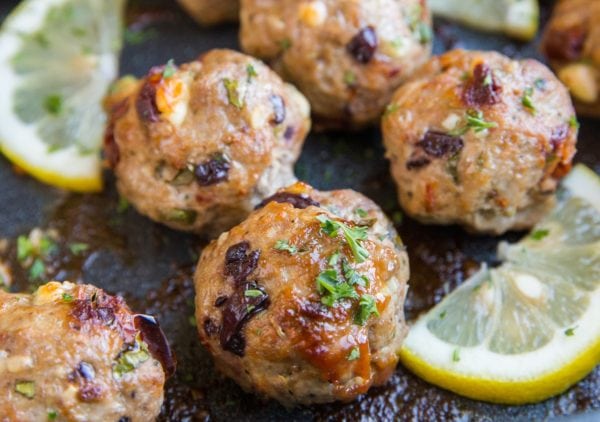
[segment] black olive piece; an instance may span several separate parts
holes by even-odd
[[[267,198],[257,205],[254,209],[259,209],[265,206],[270,202],[286,203],[290,203],[294,208],[303,209],[312,206],[320,207],[320,203],[317,202],[307,195],[303,194],[297,194],[286,192],[279,192]]]
[[[194,173],[196,178],[197,183],[201,186],[210,186],[228,180],[228,174],[231,167],[230,164],[222,154],[215,154],[212,158],[196,166]]]
[[[361,29],[350,41],[346,46],[347,50],[359,63],[366,64],[373,58],[378,45],[378,39],[374,27],[368,26]]]
[[[137,314],[134,318],[134,322],[136,329],[140,331],[142,339],[148,346],[148,348],[154,358],[160,362],[167,378],[174,374],[176,367],[176,359],[174,354],[171,350],[165,335],[158,322],[153,316],[141,314]]]
[[[250,245],[248,242],[244,241],[229,247],[226,253],[225,262],[225,268],[224,272],[226,276],[231,276],[236,284],[239,284],[245,281],[248,276],[256,269],[260,255],[260,250],[250,251]]]

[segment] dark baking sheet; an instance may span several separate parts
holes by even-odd
[[[192,317],[194,292],[191,275],[204,240],[169,230],[140,216],[133,209],[119,209],[113,178],[107,173],[105,191],[97,195],[77,195],[50,188],[16,172],[4,158],[0,158],[0,238],[9,238],[9,249],[0,257],[11,261],[16,280],[12,291],[29,290],[33,287],[15,260],[14,240],[18,235],[27,233],[34,227],[55,227],[66,242],[87,242],[91,248],[81,257],[64,254],[49,271],[54,278],[76,280],[94,284],[125,297],[133,309],[157,315],[178,357],[179,367],[175,377],[168,382],[161,421],[227,420],[231,421],[258,420],[537,420],[563,415],[579,414],[600,409],[600,367],[565,394],[539,404],[516,407],[487,404],[465,399],[427,384],[400,367],[386,386],[374,389],[356,402],[287,410],[273,402],[265,402],[243,392],[233,383],[217,374],[208,355],[199,344]],[[411,264],[411,286],[406,306],[407,315],[410,319],[430,307],[461,282],[482,261],[494,262],[497,238],[469,236],[458,228],[427,227],[403,217],[396,203],[394,190],[383,155],[379,130],[374,129],[358,133],[311,134],[297,166],[297,175],[320,189],[353,188],[375,199],[394,220],[408,248]],[[149,67],[172,58],[179,62],[193,59],[207,49],[218,47],[237,48],[237,27],[229,26],[212,29],[201,29],[179,10],[172,0],[141,0],[129,2],[128,15],[129,35],[122,61],[122,73],[144,74]],[[539,57],[536,43],[516,44],[502,37],[472,32],[441,21],[436,21],[436,53],[452,47],[495,49],[514,57]],[[600,133],[600,122],[582,119],[577,159],[600,172],[600,150],[593,135]],[[19,2],[3,0],[0,5],[0,19]],[[584,420],[600,420],[597,413],[588,413]],[[514,233],[503,237],[512,241],[520,236]],[[543,20],[547,17],[549,2],[545,2]]]

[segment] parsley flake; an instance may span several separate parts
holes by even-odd
[[[342,260],[342,268],[344,275],[344,277],[349,285],[358,285],[364,287],[369,284],[369,279],[365,276],[358,273],[355,269],[351,267],[348,261],[344,257]]]
[[[47,412],[47,419],[53,421],[51,420],[56,420],[56,419],[58,415],[56,411],[52,410],[51,410]]]
[[[355,316],[355,323],[362,326],[366,323],[371,315],[380,316],[377,306],[376,302],[374,297],[370,295],[363,295],[360,299],[359,303],[359,307],[357,312]]]
[[[388,104],[384,112],[383,116],[386,117],[392,114],[398,110],[400,109],[399,105],[392,103],[390,104]]]
[[[577,327],[576,325],[575,327],[571,327],[565,330],[564,333],[567,336],[573,336],[575,334],[575,330]]]
[[[173,59],[169,59],[163,71],[162,76],[162,77],[166,79],[170,78],[174,76],[177,70],[177,68],[175,64]]]
[[[50,114],[56,116],[62,113],[63,107],[63,100],[61,96],[56,94],[52,94],[47,96],[44,100],[44,109]]]
[[[122,378],[125,374],[133,371],[150,358],[147,344],[141,340],[139,333],[135,339],[134,344],[130,345],[123,351],[118,356],[112,370],[114,378],[118,380]]]
[[[338,275],[336,270],[330,268],[320,273],[316,280],[318,293],[322,295],[321,302],[328,307],[332,307],[336,302],[346,298],[353,299],[359,299],[355,289],[346,282],[340,282],[338,279]]]
[[[368,212],[361,208],[357,208],[355,211],[355,212],[359,217],[364,218],[368,216]]]
[[[460,360],[460,354],[459,349],[454,349],[453,353],[452,354],[452,361],[455,362],[459,362]]]
[[[357,80],[355,73],[350,70],[346,70],[343,77],[344,79],[344,83],[349,86],[353,86],[356,84]]]
[[[360,351],[358,347],[354,347],[350,352],[347,357],[347,360],[350,361],[356,360],[360,358]]]
[[[18,381],[15,386],[15,392],[16,392],[30,399],[34,398],[35,394],[35,383],[32,381]]]
[[[539,229],[532,232],[529,237],[534,240],[538,241],[543,239],[544,238],[549,235],[550,231],[547,229]]]
[[[69,249],[73,255],[79,255],[89,249],[89,245],[85,243],[72,243],[68,245]]]
[[[244,295],[246,297],[260,297],[264,295],[264,294],[261,290],[255,289],[247,289],[249,290],[245,290]]]
[[[480,132],[490,128],[494,128],[498,126],[496,122],[491,122],[485,120],[482,112],[478,110],[477,111],[473,110],[469,110],[466,115],[467,125],[468,128],[472,128],[476,132]]]
[[[69,303],[73,301],[73,296],[70,294],[68,293],[64,293],[63,292],[62,297],[63,302]]]
[[[45,272],[45,265],[43,261],[39,258],[38,258],[36,259],[35,259],[29,270],[29,278],[33,280],[36,280],[41,279]]]
[[[524,90],[523,96],[521,98],[521,102],[523,106],[529,110],[532,114],[536,114],[536,107],[534,106],[532,97],[533,93],[533,88],[529,87]]]
[[[580,125],[576,116],[574,115],[569,119],[568,123],[570,127],[575,129],[579,129]]]
[[[253,77],[257,77],[258,75],[253,65],[252,64],[248,64],[246,68],[247,75],[248,77],[248,81],[250,81]]]
[[[238,90],[238,81],[226,78],[222,80],[226,89],[229,103],[239,109],[243,109],[243,101],[240,97]]]
[[[278,240],[273,248],[280,251],[287,251],[290,255],[295,255],[298,251],[297,247],[290,245],[288,241],[286,240]]]
[[[341,222],[329,219],[326,215],[320,215],[316,218],[321,224],[321,228],[324,233],[331,237],[337,237],[340,231],[342,232],[348,245],[352,251],[355,260],[360,263],[365,261],[369,256],[369,252],[359,243],[367,239],[367,232],[368,228],[365,226],[350,227],[346,224]]]
[[[31,256],[33,250],[33,246],[31,242],[27,236],[22,235],[17,238],[17,257],[20,262],[24,261]]]

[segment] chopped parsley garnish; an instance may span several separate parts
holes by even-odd
[[[48,95],[44,100],[44,107],[47,112],[52,115],[58,115],[62,112],[63,108],[63,100],[61,96],[56,94]]]
[[[197,321],[195,315],[190,315],[188,318],[188,323],[193,327],[197,327]]]
[[[33,280],[41,279],[45,272],[45,265],[43,261],[39,258],[36,258],[31,266],[29,270],[29,278]]]
[[[387,106],[383,115],[385,117],[395,112],[400,109],[399,105],[392,103],[388,105]]]
[[[69,303],[73,301],[73,297],[72,295],[67,293],[63,293],[62,295],[62,299],[64,303],[65,302]]]
[[[290,48],[292,44],[290,39],[288,38],[286,38],[279,41],[280,48],[285,51],[286,50]]]
[[[359,217],[364,218],[368,216],[368,212],[361,208],[357,208],[355,211],[355,212]]]
[[[338,251],[337,251],[333,254],[332,254],[328,260],[329,267],[330,266],[335,266],[338,264],[340,256],[340,252]]]
[[[472,128],[476,132],[480,132],[490,128],[494,128],[498,126],[496,122],[490,122],[485,120],[482,112],[478,110],[469,110],[466,115],[467,125],[468,128]]]
[[[392,219],[394,223],[394,224],[398,225],[402,223],[403,219],[403,215],[401,211],[395,211],[392,215]]]
[[[139,333],[136,337],[135,342],[119,354],[113,367],[113,375],[117,380],[123,377],[125,374],[133,371],[150,358],[147,344],[141,340]]]
[[[20,262],[24,261],[31,256],[33,250],[33,246],[31,242],[27,236],[22,235],[17,238],[17,257]]]
[[[327,269],[319,274],[316,280],[318,293],[322,296],[321,301],[325,306],[332,307],[338,301],[346,298],[353,299],[358,299],[359,297],[355,289],[347,283],[339,281],[337,271],[334,269]]]
[[[364,226],[350,227],[344,223],[329,219],[326,215],[321,215],[316,218],[321,224],[321,228],[323,232],[331,237],[337,237],[340,231],[342,232],[348,245],[351,249],[355,260],[360,263],[365,261],[369,257],[369,253],[365,248],[361,246],[360,242],[367,239],[367,227]]]
[[[459,349],[454,349],[454,350],[452,354],[452,361],[455,362],[459,362],[460,360],[460,358]]]
[[[360,351],[358,347],[354,347],[350,352],[347,357],[347,360],[350,361],[357,360],[359,357],[360,359]]]
[[[16,392],[30,399],[34,398],[35,394],[35,383],[32,381],[18,381],[15,386],[15,392]]]
[[[349,70],[345,70],[343,78],[344,78],[344,83],[349,86],[352,86],[356,84],[357,80],[355,73]]]
[[[254,77],[258,76],[258,74],[252,64],[248,64],[246,68],[246,70],[248,77],[248,81],[249,81]]]
[[[127,211],[130,206],[128,200],[122,197],[119,197],[119,200],[117,206],[117,212],[120,214],[125,213],[123,212]]]
[[[446,170],[451,177],[452,177],[453,181],[455,184],[459,184],[460,180],[458,170],[458,165],[460,158],[460,152],[462,151],[459,151],[454,154],[448,158],[446,165]]]
[[[228,98],[229,103],[239,109],[243,108],[243,101],[240,97],[238,90],[238,81],[225,78],[223,82],[227,92]]]
[[[348,261],[344,257],[342,260],[342,269],[344,273],[344,277],[349,285],[359,285],[364,287],[369,284],[369,279],[365,276],[358,273],[355,269],[351,267]]]
[[[173,59],[169,59],[163,71],[162,76],[162,77],[166,79],[170,78],[174,76],[177,70],[177,68],[175,64]]]
[[[575,329],[578,327],[572,327],[565,330],[564,333],[567,336],[573,336],[575,333]]]
[[[579,129],[580,125],[580,124],[578,121],[576,116],[574,114],[569,120],[568,122],[570,127],[572,128]]]
[[[544,238],[549,235],[550,231],[547,229],[539,229],[532,232],[529,237],[534,240],[536,240],[538,241],[543,239]]]
[[[68,245],[69,249],[73,255],[79,255],[89,249],[89,245],[85,243],[72,243]]]
[[[433,35],[431,27],[426,23],[420,20],[417,24],[416,31],[418,35],[419,42],[422,44],[425,44],[431,41],[433,37]]]
[[[529,87],[525,89],[525,90],[522,97],[521,98],[521,102],[524,107],[528,109],[529,109],[532,114],[535,114],[536,110],[535,106],[534,106],[532,98],[533,92],[533,88]]]
[[[290,245],[288,241],[286,240],[278,240],[273,248],[280,251],[286,251],[290,253],[292,255],[296,254],[298,251],[297,247]]]
[[[357,312],[355,316],[355,323],[362,326],[366,323],[371,315],[380,316],[377,306],[376,302],[374,297],[370,295],[362,295],[359,302],[359,307]]]
[[[492,72],[488,72],[485,77],[483,81],[483,86],[487,86],[492,85],[493,81]]]
[[[260,290],[256,289],[247,289],[249,290],[245,290],[244,295],[246,297],[260,297],[266,294]]]
[[[52,410],[51,410],[47,412],[47,419],[53,421],[51,420],[56,420],[56,419],[58,415],[56,411]]]
[[[133,30],[126,28],[124,32],[124,40],[126,44],[132,45],[136,45],[141,44],[157,36],[157,32],[153,29],[147,30]]]
[[[439,315],[440,320],[441,319],[444,319],[447,313],[446,311],[442,311]]]

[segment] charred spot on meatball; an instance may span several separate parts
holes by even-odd
[[[310,206],[320,207],[320,203],[314,200],[309,196],[305,194],[296,194],[288,192],[279,192],[267,198],[257,205],[255,209],[259,209],[262,208],[271,202],[283,203],[287,203],[291,204],[295,208],[300,209],[304,209]]]
[[[407,160],[406,166],[408,170],[414,170],[422,168],[430,164],[431,160],[427,157],[421,156],[422,157],[417,157],[411,158],[408,162]]]
[[[207,336],[212,337],[219,333],[219,328],[218,326],[213,319],[207,317],[204,321],[203,325],[204,329],[205,332]]]
[[[273,107],[274,114],[271,123],[277,125],[283,123],[285,119],[286,115],[286,110],[284,101],[282,97],[274,94],[270,96],[270,101]]]
[[[346,47],[349,54],[359,63],[366,64],[370,62],[374,56],[378,45],[377,35],[373,26],[368,26],[361,29],[349,42]]]
[[[256,269],[260,255],[260,251],[258,250],[250,251],[250,244],[244,241],[232,246],[227,250],[225,260],[225,268],[224,272],[226,276],[231,276],[236,284],[240,284],[245,281],[248,276]]]
[[[140,331],[142,340],[146,343],[150,352],[154,358],[160,362],[166,376],[169,377],[174,374],[176,367],[176,359],[170,347],[166,337],[157,320],[151,315],[139,314],[135,316],[134,321],[135,328]]]
[[[435,158],[439,158],[450,155],[454,155],[463,148],[464,144],[462,138],[435,131],[427,131],[424,136],[416,145],[422,149],[428,155]]]
[[[463,101],[470,107],[489,105],[494,105],[500,101],[500,95],[502,91],[502,87],[497,82],[490,67],[484,63],[479,63],[474,68],[472,77],[467,84],[463,92]]]
[[[102,293],[85,299],[78,299],[73,302],[73,307],[71,314],[76,320],[83,323],[88,322],[92,324],[105,325],[107,326],[112,324],[115,320],[115,310],[125,305],[124,304],[122,298],[106,295]]]
[[[194,173],[198,184],[201,186],[210,186],[228,180],[229,171],[231,167],[229,162],[223,154],[215,154],[212,158],[196,166]]]
[[[222,320],[220,336],[220,343],[222,348],[238,356],[243,357],[245,352],[245,340],[242,330],[245,325],[250,318],[260,312],[268,308],[270,302],[269,296],[262,287],[253,282],[249,282],[238,286],[235,291],[228,299],[222,312]]]
[[[151,81],[145,81],[138,95],[136,102],[136,107],[140,120],[147,122],[158,122],[160,115],[156,102],[156,87]]]

